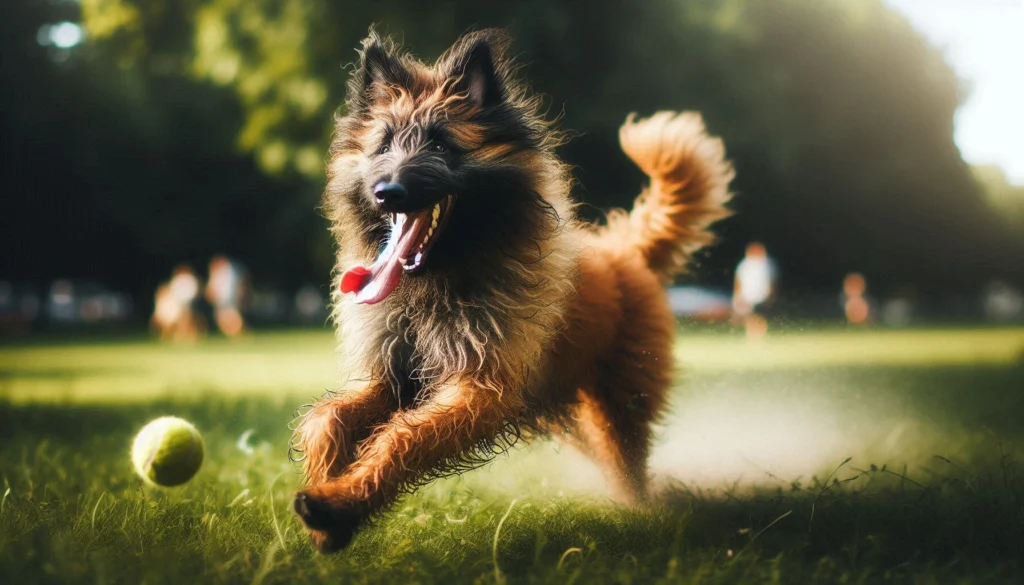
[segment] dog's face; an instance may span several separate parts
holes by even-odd
[[[342,291],[356,293],[356,302],[375,303],[392,294],[404,274],[411,276],[453,268],[466,269],[465,263],[489,247],[518,244],[503,240],[523,238],[529,207],[537,209],[538,158],[551,131],[535,114],[536,100],[527,98],[512,78],[511,66],[503,56],[508,41],[498,32],[484,31],[464,36],[431,67],[415,60],[373,34],[364,41],[360,63],[349,84],[348,114],[340,119],[334,148],[328,197],[345,198],[350,216],[343,219],[347,226],[356,221],[366,249],[377,250],[377,258],[371,267],[354,266],[343,274]]]

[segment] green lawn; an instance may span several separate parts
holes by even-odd
[[[216,339],[188,349],[143,341],[0,345],[0,583],[491,583],[762,583],[1021,583],[1024,571],[1024,474],[1018,469],[1024,426],[1024,329],[892,331],[797,331],[772,335],[759,346],[727,333],[699,332],[680,337],[680,382],[651,460],[657,489],[651,505],[627,510],[610,502],[600,473],[576,453],[547,441],[518,449],[483,469],[434,484],[405,499],[385,518],[359,536],[350,549],[328,558],[314,553],[289,507],[300,477],[286,457],[292,411],[331,387],[335,374],[330,333],[273,333],[235,344]],[[128,453],[131,437],[147,420],[166,413],[190,418],[204,434],[209,456],[198,476],[183,488],[163,490],[146,487],[132,473]],[[245,450],[237,442],[246,430],[253,431]]]

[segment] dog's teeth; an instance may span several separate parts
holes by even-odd
[[[433,209],[432,214],[433,219],[433,223],[435,226],[440,214],[440,204],[436,204]]]
[[[419,265],[422,260],[423,255],[422,252],[418,252],[415,257],[415,265]]]

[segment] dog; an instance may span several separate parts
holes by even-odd
[[[630,114],[620,131],[621,148],[650,178],[631,211],[611,210],[604,226],[586,224],[576,218],[569,168],[554,153],[565,140],[522,79],[517,64],[506,54],[511,40],[501,29],[466,33],[431,66],[371,29],[350,79],[344,116],[338,116],[330,152],[323,208],[337,242],[337,270],[333,306],[345,383],[298,417],[292,444],[307,479],[293,506],[321,552],[344,549],[358,531],[406,492],[434,479],[477,467],[521,438],[554,434],[578,447],[602,467],[623,502],[645,498],[652,424],[663,410],[674,371],[672,348],[677,329],[663,286],[685,269],[695,251],[713,241],[709,225],[727,216],[733,170],[720,139],[709,137],[699,114],[660,112],[644,120]]]

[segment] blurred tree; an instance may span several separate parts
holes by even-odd
[[[329,91],[341,91],[341,76],[330,80],[332,66],[324,61],[325,55],[341,53],[336,22],[326,18],[333,4],[324,0],[226,0],[171,2],[163,0],[82,0],[83,23],[104,55],[124,68],[138,68],[157,73],[175,75],[228,88],[233,93],[243,115],[236,139],[240,151],[253,154],[264,171],[274,176],[293,171],[316,181],[323,173],[323,147],[329,136],[329,115],[335,105],[328,102]]]
[[[1024,233],[1024,186],[1010,184],[1006,174],[997,166],[977,166],[973,168],[974,174],[984,190],[987,199],[992,208],[1006,220],[1012,227]]]
[[[303,281],[326,282],[331,261],[330,241],[315,210],[319,193],[317,184],[292,173],[269,179],[250,158],[235,151],[236,130],[245,118],[231,92],[184,77],[167,64],[174,58],[156,53],[144,68],[128,57],[143,54],[143,44],[126,45],[124,56],[92,41],[65,50],[41,44],[37,38],[51,23],[79,18],[75,2],[29,2],[5,5],[0,21],[6,29],[1,39],[3,86],[12,89],[0,95],[0,168],[3,174],[3,196],[0,200],[0,277],[31,281],[42,287],[56,277],[95,279],[129,291],[147,301],[158,281],[167,277],[174,265],[185,260],[204,272],[209,256],[222,251],[244,260],[258,276],[257,283],[297,288]],[[115,18],[101,34],[141,21],[125,6],[126,16]]]

